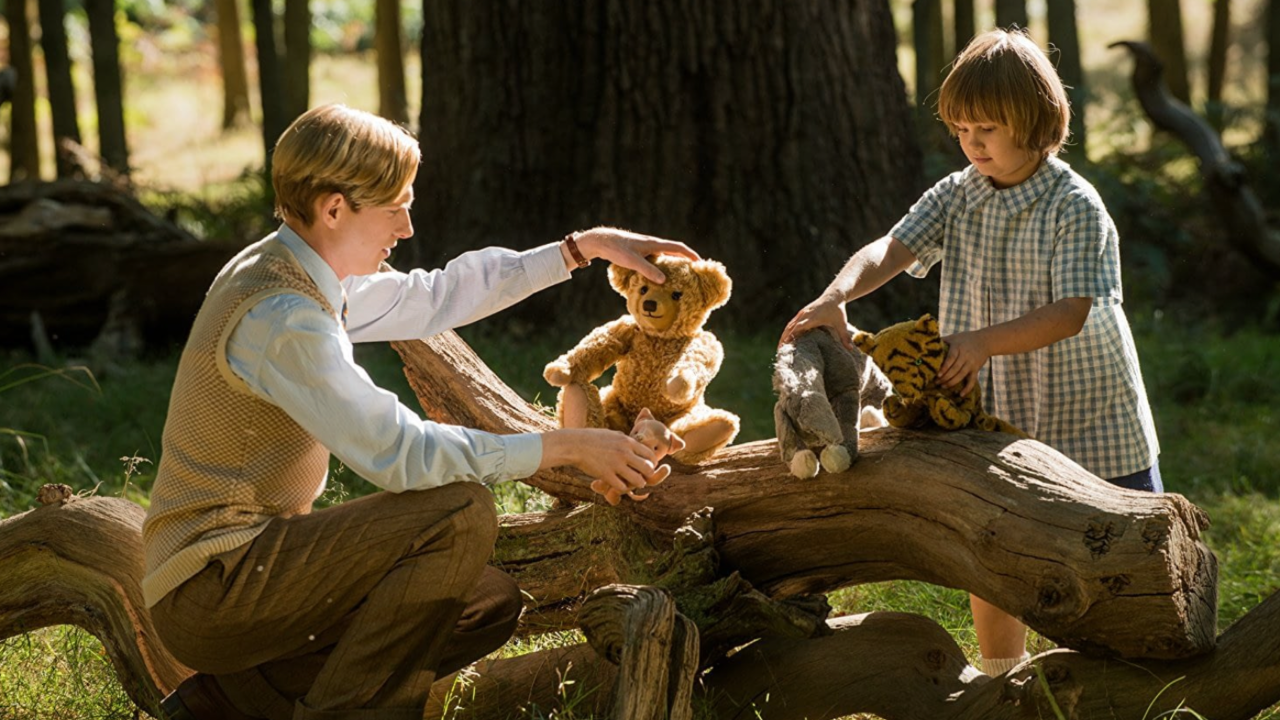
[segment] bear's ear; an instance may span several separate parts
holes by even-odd
[[[921,332],[934,336],[939,335],[939,329],[937,321],[931,314],[925,314],[918,319],[916,323],[916,329]]]
[[[731,294],[732,283],[723,264],[716,261],[706,260],[701,260],[693,263],[692,268],[698,280],[703,297],[704,307],[708,310],[718,308],[727,302]]]
[[[633,280],[638,274],[637,272],[628,268],[611,263],[608,269],[609,282],[616,292],[625,297],[628,295],[629,289]]]

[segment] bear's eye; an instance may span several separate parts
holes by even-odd
[[[645,285],[640,288],[639,293],[640,295],[644,295],[647,294],[648,290],[649,289],[647,285]]]
[[[681,291],[672,291],[671,296],[672,300],[676,301],[680,300],[683,294]]]

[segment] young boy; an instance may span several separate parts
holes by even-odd
[[[284,132],[274,150],[273,179],[281,228],[230,260],[208,291],[179,364],[163,437],[163,450],[143,533],[146,561],[143,592],[160,637],[177,658],[198,672],[162,702],[170,720],[232,719],[421,718],[431,683],[501,646],[514,629],[523,604],[514,580],[488,565],[499,526],[488,484],[528,476],[540,468],[571,464],[597,479],[599,492],[625,494],[655,478],[655,452],[623,433],[585,428],[503,436],[425,421],[372,381],[352,358],[352,342],[425,337],[482,318],[558,281],[597,257],[631,268],[659,283],[665,278],[644,256],[663,252],[698,258],[681,243],[600,227],[521,253],[494,247],[463,254],[441,271],[397,273],[382,264],[399,241],[414,235],[409,213],[420,155],[418,141],[386,119],[333,104],[302,115]],[[386,490],[313,513],[310,507],[324,487],[331,452],[365,479]]]
[[[939,113],[972,165],[941,180],[922,197],[888,235],[858,250],[826,290],[787,324],[782,341],[814,328],[827,326],[850,348],[844,304],[869,294],[904,270],[922,278],[934,264],[943,264],[939,321],[950,350],[937,381],[966,393],[981,383],[986,409],[1060,451],[1108,482],[1133,489],[1163,492],[1157,463],[1158,443],[1132,337],[1123,312],[1117,231],[1095,189],[1055,156],[1067,138],[1069,111],[1065,90],[1048,58],[1024,33],[995,30],[976,37],[958,57],[939,94]],[[1003,674],[1025,657],[1025,628],[1017,619],[971,595],[975,627],[987,674]]]

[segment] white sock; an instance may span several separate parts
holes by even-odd
[[[1029,659],[1030,657],[1029,653],[1025,652],[1019,657],[1011,658],[989,658],[983,657],[981,660],[982,669],[983,673],[994,677],[1002,675],[1010,671],[1017,665]]]

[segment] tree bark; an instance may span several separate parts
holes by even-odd
[[[5,7],[9,38],[9,60],[16,73],[16,83],[11,101],[10,168],[10,182],[39,179],[39,144],[36,123],[34,69],[32,42],[32,31],[27,0],[7,0]]]
[[[1268,0],[1266,10],[1267,56],[1267,77],[1266,120],[1264,126],[1264,139],[1274,156],[1280,156],[1280,3],[1275,0]]]
[[[605,223],[688,241],[702,254],[725,263],[734,279],[734,302],[722,312],[753,320],[791,314],[818,294],[854,249],[889,230],[923,188],[921,157],[895,54],[895,34],[887,2],[794,3],[657,0],[640,5],[583,0],[577,2],[503,4],[424,0],[423,83],[420,127],[423,155],[414,220],[423,242],[412,243],[412,264],[430,265],[495,240],[527,247],[559,239],[572,230]],[[568,284],[537,296],[511,312],[537,317],[572,315],[591,321],[605,319],[596,287]],[[936,291],[931,283],[904,283],[888,288],[884,301],[926,307]]]
[[[913,13],[913,43],[916,55],[916,104],[922,118],[932,122],[932,108],[937,103],[936,92],[940,88],[943,78],[944,68],[947,62],[943,41],[941,0],[916,0],[912,3]]]
[[[1172,95],[1183,103],[1190,106],[1190,94],[1180,0],[1148,0],[1149,38],[1151,46],[1166,68],[1166,82]]]
[[[258,61],[259,83],[263,117],[262,131],[264,151],[264,173],[270,178],[272,149],[287,126],[286,116],[287,108],[280,56],[277,47],[275,31],[275,20],[271,0],[251,0],[252,19],[255,32],[255,45]]]
[[[141,529],[145,511],[134,503],[115,498],[77,498],[66,485],[45,487],[41,492],[42,507],[0,521],[0,589],[0,640],[51,625],[68,624],[83,628],[100,640],[129,697],[138,707],[159,718],[159,700],[192,672],[171,656],[158,640],[139,587],[144,573]]]
[[[312,52],[310,36],[312,16],[308,0],[284,0],[284,41],[285,49],[284,78],[287,104],[285,110],[285,117],[279,132],[272,139],[272,146],[287,125],[308,110],[310,101],[310,67]]]
[[[958,56],[968,44],[976,33],[975,0],[955,0],[954,7],[954,49],[953,56]]]
[[[250,121],[250,106],[244,46],[241,31],[241,19],[239,0],[216,0],[216,7],[219,60],[223,83],[224,98],[222,126],[224,130],[233,128]]]
[[[996,0],[995,9],[996,25],[1001,28],[1010,29],[1015,26],[1024,29],[1029,27],[1029,18],[1025,0]]]
[[[64,140],[80,145],[81,141],[71,61],[69,56],[65,26],[65,9],[63,0],[38,0],[41,29],[41,46],[44,54],[54,137],[57,177],[62,178],[74,177],[78,167],[64,149]]]
[[[97,107],[100,148],[100,154],[110,168],[120,175],[129,176],[128,155],[123,105],[124,97],[122,74],[118,54],[119,39],[115,23],[115,0],[85,0],[84,6],[87,13],[92,50],[95,95]]]
[[[400,0],[377,0],[375,10],[375,44],[379,83],[379,115],[401,124],[408,124],[407,92],[405,85],[404,58]]]
[[[1081,63],[1075,0],[1057,0],[1046,4],[1050,43],[1059,51],[1056,66],[1067,91],[1071,106],[1070,130],[1072,146],[1078,151],[1079,160],[1088,162],[1085,118],[1088,94]]]
[[[1224,224],[1227,238],[1236,250],[1252,260],[1260,270],[1273,279],[1280,279],[1280,231],[1268,224],[1267,214],[1260,200],[1250,187],[1243,167],[1232,158],[1213,129],[1187,106],[1171,96],[1162,79],[1163,66],[1150,47],[1143,43],[1126,41],[1115,43],[1109,47],[1125,47],[1133,54],[1135,62],[1133,78],[1134,90],[1144,110],[1158,128],[1171,132],[1198,157],[1210,202]]]
[[[1207,79],[1206,115],[1210,123],[1217,131],[1221,132],[1224,120],[1222,96],[1226,74],[1227,58],[1230,42],[1231,4],[1230,0],[1214,0],[1214,11],[1211,32]]]

